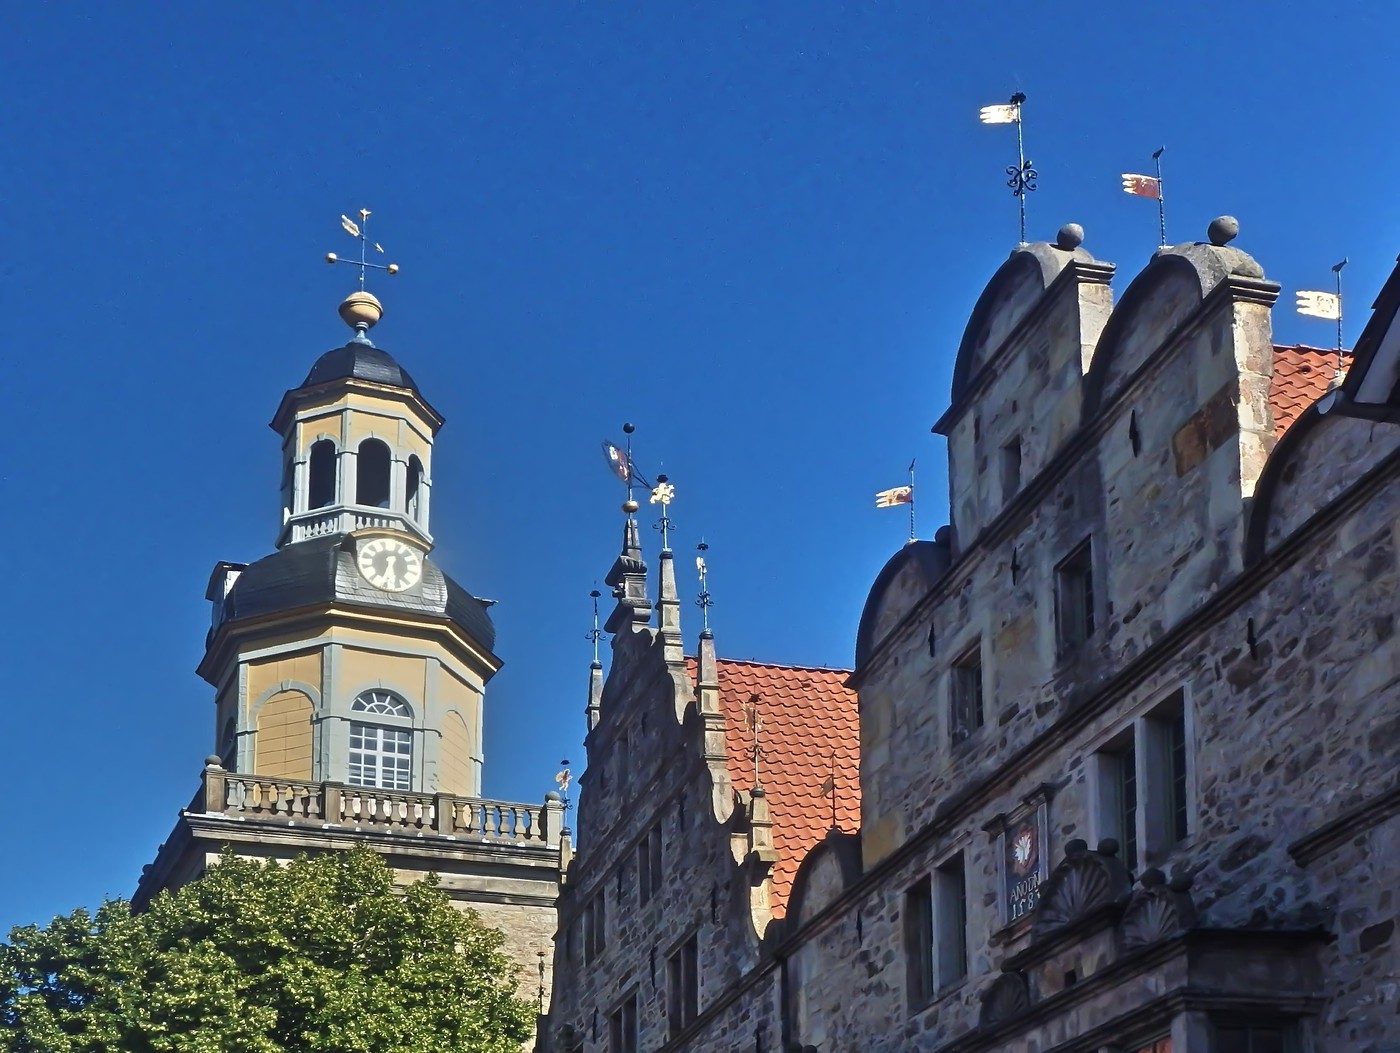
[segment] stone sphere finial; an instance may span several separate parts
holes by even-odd
[[[1067,223],[1058,230],[1055,244],[1056,248],[1066,251],[1072,251],[1081,245],[1085,236],[1084,228],[1080,224],[1074,223]]]
[[[1107,837],[1100,840],[1097,850],[1099,854],[1112,857],[1117,856],[1120,850],[1120,842],[1116,839],[1111,837]]]
[[[1227,244],[1238,236],[1240,228],[1239,220],[1232,216],[1220,216],[1210,222],[1207,233],[1208,238],[1212,245],[1223,246]]]
[[[220,768],[222,765],[222,757],[216,754],[210,754],[205,759],[205,766],[211,768]]]
[[[560,794],[555,791],[548,791],[545,796],[545,800],[549,802],[558,802],[562,800]]]
[[[373,327],[381,319],[383,312],[382,305],[375,296],[363,290],[359,290],[347,296],[338,309],[340,315],[347,325],[361,333]]]

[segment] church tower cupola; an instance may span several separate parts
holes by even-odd
[[[282,522],[277,547],[371,528],[407,534],[427,550],[433,544],[429,526],[432,446],[443,419],[423,397],[412,377],[385,351],[374,346],[367,333],[382,317],[383,307],[374,295],[359,289],[344,300],[338,311],[355,333],[345,345],[326,352],[315,363],[300,386],[286,393],[271,424],[283,440]]]

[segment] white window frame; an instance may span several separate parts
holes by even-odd
[[[352,719],[349,728],[349,746],[347,754],[347,783],[354,786],[403,792],[412,790],[414,753],[414,730],[411,725],[412,709],[397,692],[376,688],[361,692],[352,703],[351,712],[370,719]]]

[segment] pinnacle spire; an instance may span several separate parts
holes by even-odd
[[[653,604],[647,594],[647,566],[642,556],[638,526],[634,517],[629,514],[625,522],[621,551],[605,579],[618,603],[604,625],[606,631],[615,635],[625,628],[638,629],[649,624]]]

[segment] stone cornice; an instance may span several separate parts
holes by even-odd
[[[1389,788],[1349,808],[1311,832],[1289,844],[1288,853],[1299,865],[1306,867],[1354,838],[1361,831],[1370,829],[1400,814],[1400,781]]]

